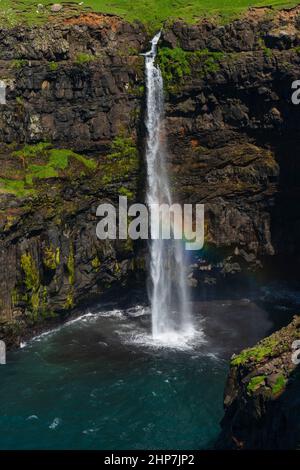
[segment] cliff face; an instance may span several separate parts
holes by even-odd
[[[140,86],[143,82],[143,58],[138,55],[147,40],[146,33],[140,25],[130,25],[119,20],[101,16],[90,26],[87,15],[77,24],[51,25],[38,28],[19,28],[0,31],[0,78],[7,83],[7,104],[1,108],[0,139],[7,144],[16,143],[33,143],[47,140],[57,145],[83,151],[100,151],[108,148],[113,138],[126,131],[136,134],[138,114],[141,108],[141,91]]]
[[[293,346],[300,337],[300,317],[295,317],[291,324],[262,341],[252,348],[241,352],[239,356],[233,356],[224,396],[225,416],[221,422],[222,430],[217,447],[229,449],[295,449],[299,447],[300,439],[300,428],[299,424],[300,402],[299,393],[300,381],[299,368],[296,364],[297,354]]]
[[[140,277],[145,265],[142,252],[125,242],[101,242],[96,239],[96,208],[103,201],[117,202],[118,194],[128,195],[130,201],[143,201],[144,176],[143,145],[144,85],[143,58],[138,54],[148,48],[149,35],[139,23],[130,25],[116,17],[88,14],[65,22],[41,27],[0,30],[0,80],[6,84],[6,104],[0,105],[0,221],[1,225],[0,314],[2,335],[15,341],[22,329],[59,312],[68,312],[82,301],[97,297],[117,286],[127,285],[135,274]],[[183,202],[206,203],[206,249],[193,265],[192,285],[196,286],[212,267],[222,275],[261,268],[269,259],[293,257],[294,263],[299,255],[297,240],[299,209],[293,202],[299,191],[299,108],[291,103],[291,83],[300,76],[299,31],[298,10],[271,16],[269,11],[249,13],[244,19],[222,26],[205,21],[193,26],[179,22],[165,26],[158,58],[164,75],[166,90],[166,124],[171,175],[177,199]]]

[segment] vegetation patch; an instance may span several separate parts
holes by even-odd
[[[244,350],[238,355],[234,355],[231,360],[231,366],[248,366],[251,368],[266,362],[267,359],[273,359],[278,357],[291,350],[291,346],[294,340],[299,339],[299,331],[297,327],[299,320],[296,316],[291,324],[274,333],[270,336],[262,340],[255,346]],[[277,386],[283,383],[281,378]]]
[[[65,301],[64,308],[67,310],[69,310],[73,308],[74,306],[74,292],[73,288],[71,288],[68,293],[66,299],[66,303]]]
[[[246,349],[236,356],[231,360],[231,365],[236,366],[245,365],[249,361],[259,362],[268,357],[272,356],[278,344],[278,340],[271,336],[263,340],[256,346],[252,348]]]
[[[163,48],[159,49],[157,56],[157,61],[160,67],[163,77],[165,85],[167,89],[181,84],[186,77],[191,75],[190,58],[191,53],[187,52],[180,48],[177,47],[173,49],[169,48]]]
[[[11,64],[13,68],[20,70],[24,67],[28,65],[28,61],[25,59],[14,59]]]
[[[91,54],[81,52],[76,55],[75,62],[78,65],[80,65],[95,61],[96,59],[96,57]]]
[[[220,60],[226,55],[221,52],[212,52],[207,49],[190,52],[178,47],[172,49],[164,47],[158,51],[157,60],[161,70],[165,86],[168,91],[176,92],[180,86],[184,84],[187,78],[191,76],[192,72],[196,71],[196,72],[201,79],[210,73],[217,72],[220,68]]]
[[[25,276],[25,284],[27,289],[31,291],[37,291],[40,285],[39,274],[39,272],[32,257],[29,253],[24,253],[21,257],[21,266],[24,272]]]
[[[122,196],[124,196],[128,198],[128,199],[132,199],[134,195],[132,191],[127,188],[123,186],[120,188],[119,189],[119,194]]]
[[[222,52],[212,52],[205,49],[203,50],[194,52],[192,57],[192,61],[194,61],[200,65],[201,69],[200,74],[205,77],[207,74],[217,72],[220,68],[220,62],[226,55]]]
[[[64,1],[60,2],[64,7],[59,13],[51,13],[51,5],[56,2],[49,2],[49,0],[1,0],[0,24],[13,26],[20,23],[35,24],[42,24],[49,21],[49,17],[52,19],[65,19],[91,10],[98,12],[116,14],[130,22],[138,20],[146,24],[150,31],[156,31],[167,20],[174,20],[179,18],[191,23],[196,21],[200,18],[212,16],[217,17],[218,15],[223,22],[239,16],[248,8],[257,6],[261,7],[266,6],[271,6],[274,8],[292,7],[297,5],[298,1],[288,0],[261,0],[257,1],[245,0],[234,1],[214,0],[166,0],[142,0],[135,2],[131,2],[127,0],[86,0],[82,2],[73,3]]]
[[[130,137],[118,136],[113,141],[111,145],[111,150],[109,155],[107,155],[104,162],[100,164],[101,173],[102,173],[101,181],[103,185],[109,185],[116,182],[123,181],[133,175],[138,170],[139,166],[138,150],[132,138]],[[120,193],[131,198],[133,194],[132,191],[123,186],[120,189]]]
[[[48,304],[48,295],[46,286],[41,285],[40,280],[39,269],[30,253],[23,253],[21,256],[21,267],[23,271],[24,275],[24,282],[27,292],[23,298],[29,306],[31,313],[30,311],[31,320],[37,321],[41,315],[42,318],[51,315],[47,308]],[[14,304],[18,299],[18,295],[15,290],[13,300]]]
[[[285,388],[287,382],[286,378],[282,375],[281,375],[279,376],[278,376],[275,382],[275,383],[272,388],[272,393],[273,395],[277,395],[282,392]]]
[[[70,248],[69,253],[67,264],[68,273],[68,277],[70,285],[74,285],[75,279],[75,261],[73,244],[70,244]]]
[[[38,181],[61,177],[74,179],[84,176],[96,170],[97,164],[95,160],[83,156],[67,149],[54,149],[51,144],[43,142],[35,145],[26,145],[20,149],[12,152],[10,156],[13,160],[13,169],[7,171],[5,176],[0,178],[0,193],[9,193],[18,197],[35,196],[39,190]]]
[[[93,269],[97,272],[98,272],[101,266],[101,262],[98,256],[95,256],[92,260],[91,264],[92,264]]]
[[[34,195],[34,190],[25,186],[25,181],[21,180],[16,180],[5,178],[0,178],[0,193],[5,194],[5,193],[9,194],[13,194],[18,197],[25,197],[27,196]]]
[[[58,67],[58,63],[53,61],[49,62],[49,70],[52,71],[57,71]]]
[[[267,58],[271,58],[273,56],[273,52],[270,48],[264,47],[263,50],[264,56]]]
[[[46,268],[54,271],[59,266],[60,262],[60,250],[58,246],[56,249],[52,246],[49,246],[44,249],[43,258],[43,263]]]
[[[68,291],[65,302],[64,307],[67,310],[71,310],[74,306],[74,295],[75,273],[75,257],[73,243],[70,243],[68,259],[67,260],[67,270],[69,285]]]

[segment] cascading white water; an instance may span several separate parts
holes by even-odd
[[[151,298],[152,320],[152,331],[154,339],[167,343],[173,343],[193,335],[193,328],[191,314],[188,303],[188,291],[186,283],[184,248],[181,240],[152,239],[150,249]],[[165,140],[163,79],[159,66],[155,64],[158,43],[161,33],[159,33],[153,38],[151,50],[145,56],[147,99],[147,112],[146,116],[147,140],[146,154],[148,183],[147,188],[147,202],[150,209],[151,233],[156,233],[158,223],[163,223],[163,221],[157,221],[151,208],[151,204],[172,204],[172,199],[166,163],[167,146]]]

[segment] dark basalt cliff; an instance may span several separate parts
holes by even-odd
[[[128,286],[135,279],[144,279],[145,261],[144,248],[127,243],[96,240],[96,208],[103,201],[117,202],[119,194],[127,195],[130,201],[143,200],[145,181],[143,160],[145,89],[142,51],[148,49],[149,35],[140,23],[129,24],[116,17],[88,14],[65,22],[32,28],[20,27],[0,31],[0,80],[6,84],[6,104],[0,105],[0,230],[0,332],[11,344],[19,342],[27,325],[30,330],[53,315],[63,316],[81,303],[113,291],[114,287]],[[242,19],[223,26],[205,21],[193,26],[177,22],[165,27],[158,57],[164,74],[166,90],[166,124],[172,182],[177,201],[206,204],[206,243],[204,251],[194,256],[189,283],[195,288],[224,276],[267,268],[270,263],[282,268],[282,261],[298,260],[297,228],[299,224],[299,208],[295,201],[299,193],[299,148],[300,108],[291,103],[292,83],[300,77],[300,22],[297,9],[276,15],[264,10],[253,11]]]
[[[291,324],[258,343],[255,347],[242,351],[240,355],[233,356],[224,396],[225,417],[222,421],[222,431],[217,447],[224,449],[294,449],[299,448],[300,440],[300,429],[299,420],[300,406],[299,383],[300,378],[298,362],[299,350],[293,349],[293,344],[300,339],[300,317],[295,317]]]

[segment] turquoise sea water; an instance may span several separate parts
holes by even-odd
[[[150,329],[149,311],[137,306],[128,310],[100,309],[97,315],[87,315],[66,324],[55,331],[36,339],[21,349],[8,355],[8,364],[0,368],[0,449],[102,449],[111,450],[134,449],[204,449],[211,448],[219,432],[219,422],[223,415],[222,406],[223,392],[227,371],[228,359],[233,352],[251,344],[271,331],[273,327],[266,311],[247,299],[232,301],[215,301],[194,303],[193,308],[199,334],[192,344],[182,344],[177,347],[166,348],[153,343],[148,333]]]

